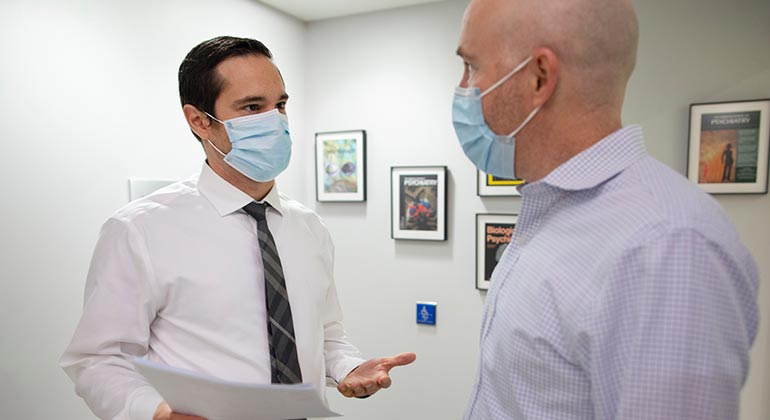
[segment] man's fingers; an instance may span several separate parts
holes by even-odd
[[[159,404],[153,416],[153,420],[208,420],[201,417],[191,415],[187,415],[173,412],[165,401]]]
[[[355,381],[348,384],[352,392],[352,396],[359,397],[366,397],[374,394],[381,388],[378,382],[371,379],[367,379],[360,382]],[[343,393],[343,394],[347,396],[347,393]]]
[[[366,395],[371,395],[378,391],[380,387],[378,384],[379,383],[371,382],[366,384],[365,383],[364,387]]]
[[[391,380],[389,376],[388,375],[384,375],[379,378],[378,377],[377,384],[382,388],[388,388],[391,384]]]
[[[372,395],[383,388],[388,388],[392,382],[388,374],[393,367],[406,365],[412,363],[416,358],[416,354],[411,353],[403,353],[390,357],[385,357],[378,359],[371,359],[350,372],[346,378],[337,385],[338,392],[347,397],[366,397]]]
[[[365,388],[361,383],[353,382],[346,382],[340,383],[337,387],[339,392],[346,397],[350,398],[355,397],[360,397],[367,396],[368,394]]]
[[[203,418],[196,416],[187,415],[175,413],[172,413],[170,418],[169,416],[169,420],[207,420]]]
[[[337,388],[340,393],[346,397],[350,398],[354,396],[354,394],[351,388],[348,384],[343,382],[343,383],[338,384]]]
[[[353,387],[353,394],[357,397],[363,397],[367,395],[368,395],[366,390],[363,385],[359,384]]]
[[[391,357],[387,358],[388,370],[392,369],[394,367],[407,365],[415,361],[416,357],[415,353],[408,352],[406,353],[401,353]]]

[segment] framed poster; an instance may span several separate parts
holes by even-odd
[[[444,165],[430,167],[391,167],[391,238],[396,239],[429,240],[442,241],[447,239],[447,196],[446,177],[447,169]]]
[[[366,133],[363,129],[353,131],[347,131],[316,133],[315,137],[316,165],[316,199],[320,202],[362,202],[366,200]]]
[[[689,151],[687,171],[688,178],[706,191],[713,194],[767,194],[768,166],[768,144],[770,140],[770,99],[731,102],[692,104],[690,109]]]
[[[526,181],[519,179],[510,179],[498,177],[477,170],[477,196],[520,196],[517,187],[521,185]]]
[[[492,277],[492,273],[502,257],[504,252],[511,241],[514,234],[517,220],[517,215],[511,214],[476,214],[476,288],[480,290],[488,290],[490,286],[490,281]]]

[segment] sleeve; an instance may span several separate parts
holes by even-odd
[[[133,357],[142,357],[148,350],[150,326],[157,310],[158,293],[153,284],[154,279],[147,251],[142,239],[133,226],[111,218],[102,228],[92,259],[86,284],[83,313],[70,344],[60,359],[60,365],[74,382],[77,394],[83,398],[91,410],[101,419],[136,420],[150,420],[162,398],[133,368],[129,361]]]
[[[327,275],[330,280],[324,311],[324,353],[327,376],[337,382],[341,381],[354,369],[365,361],[357,348],[349,342],[342,322],[343,316],[337,293],[333,275],[334,259],[334,246],[327,232],[323,247],[326,253],[328,271]]]
[[[725,420],[738,418],[740,391],[747,375],[750,348],[756,334],[758,322],[757,293],[758,275],[755,264],[747,252],[744,257],[736,257],[720,245],[691,230],[680,230],[667,233],[643,245],[628,249],[610,272],[606,285],[588,319],[589,354],[588,371],[592,385],[591,394],[596,418],[610,420],[654,419],[661,420]]]

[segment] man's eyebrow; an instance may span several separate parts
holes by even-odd
[[[236,106],[244,105],[250,103],[261,102],[265,102],[268,100],[263,96],[248,96],[243,98],[242,98],[235,101],[234,104]],[[289,95],[287,93],[283,93],[280,98],[283,102],[289,99]]]
[[[235,101],[234,104],[236,106],[254,102],[264,102],[266,101],[265,97],[261,96],[249,96],[242,98]]]

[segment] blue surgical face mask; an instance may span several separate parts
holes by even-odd
[[[287,168],[291,155],[292,142],[290,137],[287,117],[276,109],[266,112],[221,121],[207,113],[205,114],[224,126],[233,148],[226,154],[221,151],[208,139],[209,144],[220,154],[224,157],[225,162],[248,178],[258,182],[266,182],[274,179]]]
[[[521,124],[510,135],[497,135],[487,125],[484,118],[481,101],[483,97],[501,85],[523,68],[532,60],[531,55],[510,72],[482,93],[478,87],[456,88],[453,103],[453,125],[461,146],[467,157],[473,162],[476,167],[487,174],[510,179],[516,179],[514,168],[515,135],[523,129],[539,111],[540,107],[535,108]]]

